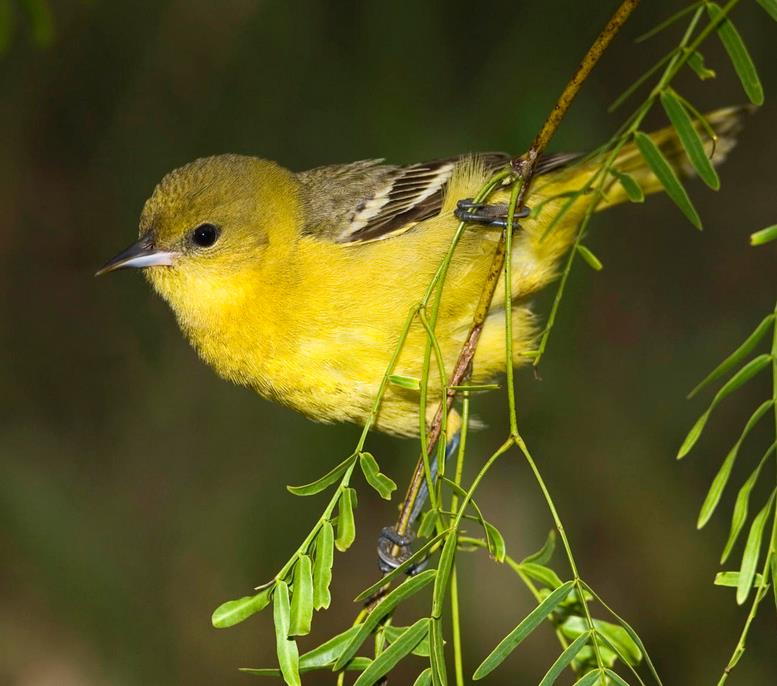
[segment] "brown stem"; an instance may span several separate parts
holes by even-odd
[[[611,42],[641,0],[624,0],[591,46],[546,119],[528,151],[524,155],[513,160],[512,165],[515,175],[515,182],[522,182],[515,209],[516,214],[523,208],[532,184],[536,165],[587,77]],[[451,409],[457,393],[457,389],[468,376],[482,331],[506,259],[506,240],[504,232],[497,246],[473,319],[466,341],[463,345],[448,384],[445,401],[447,410]],[[424,465],[422,457],[417,464],[396,525],[396,531],[400,534],[406,534],[410,524],[410,516],[424,477]],[[440,436],[442,423],[442,405],[439,406],[429,429],[428,454],[432,455]],[[394,554],[400,553],[396,548]]]

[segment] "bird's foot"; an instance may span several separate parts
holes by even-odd
[[[469,198],[458,201],[454,214],[457,219],[470,223],[475,223],[490,227],[499,228],[506,228],[509,208],[507,203],[496,203],[492,204],[482,203],[477,203],[472,199]],[[530,213],[529,207],[524,207],[513,215],[514,220],[528,217]]]
[[[397,568],[411,557],[413,553],[411,545],[415,538],[413,534],[404,535],[400,534],[392,527],[384,527],[379,537],[377,549],[378,557],[378,565],[381,572],[385,574]],[[408,575],[415,575],[426,567],[428,560],[424,559],[419,562],[410,566],[407,571]],[[394,554],[395,547],[399,549],[398,554]]]

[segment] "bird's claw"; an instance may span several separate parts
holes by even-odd
[[[388,573],[397,568],[412,556],[413,552],[410,546],[415,538],[413,534],[404,535],[400,534],[392,527],[384,527],[379,537],[377,549],[379,570],[383,573]],[[415,575],[426,567],[429,560],[425,559],[411,566],[407,571],[408,575]],[[394,556],[393,551],[396,546],[400,552]]]
[[[454,214],[457,219],[470,223],[476,223],[495,228],[506,228],[509,208],[507,203],[501,203],[489,204],[476,202],[470,198],[458,200]],[[524,207],[512,215],[515,220],[528,217],[530,213],[530,208]]]

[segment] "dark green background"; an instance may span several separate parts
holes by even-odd
[[[304,536],[322,508],[322,498],[294,499],[283,485],[308,481],[350,453],[358,435],[355,426],[319,426],[215,378],[183,341],[167,308],[133,272],[95,281],[94,269],[133,238],[141,205],[163,173],[198,156],[222,152],[258,153],[295,169],[373,156],[408,162],[474,150],[524,150],[564,83],[616,2],[367,3],[150,1],[134,2],[53,2],[54,38],[47,47],[34,46],[21,14],[0,67],[2,153],[0,279],[0,684],[249,684],[236,666],[273,664],[274,650],[269,612],[227,632],[210,628],[211,610],[272,576]],[[669,684],[713,684],[737,638],[745,613],[734,605],[733,592],[711,586],[731,505],[700,535],[693,526],[710,478],[748,414],[768,391],[765,376],[720,409],[693,457],[678,465],[672,456],[703,404],[683,400],[687,391],[771,309],[775,293],[775,249],[749,247],[747,235],[777,219],[776,25],[749,0],[734,15],[762,73],[768,103],[749,123],[722,174],[723,190],[715,195],[695,180],[687,185],[706,223],[698,234],[665,197],[598,217],[588,243],[606,265],[599,275],[582,265],[574,273],[539,380],[525,370],[517,376],[521,423],[558,503],[585,577],[637,626]],[[637,46],[632,38],[672,11],[675,2],[646,2],[589,80],[552,147],[557,150],[583,150],[602,142],[622,119],[605,113],[609,101],[678,39],[677,30]],[[482,557],[462,559],[464,637],[470,670],[531,607],[531,599],[510,572]],[[508,536],[508,550],[518,558],[538,547],[551,524],[527,469],[515,458],[497,465],[478,500]],[[359,484],[358,540],[350,552],[336,557],[333,609],[316,618],[314,639],[343,629],[357,610],[350,598],[376,578],[373,549],[377,532],[395,510]],[[732,684],[773,684],[776,671],[774,609],[767,600]],[[724,55],[713,40],[705,52],[719,79],[702,85],[689,71],[677,85],[705,110],[745,99]],[[536,683],[558,651],[548,630],[539,633],[491,676],[490,684]],[[503,399],[496,394],[478,400],[476,411],[491,427],[474,438],[470,469],[504,436]],[[369,443],[387,473],[404,484],[417,451],[414,443],[375,436]],[[769,441],[766,423],[743,452],[743,470]],[[548,293],[536,305],[547,314]]]

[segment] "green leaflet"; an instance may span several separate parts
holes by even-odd
[[[636,203],[640,203],[644,202],[645,196],[643,189],[634,178],[634,177],[626,173],[621,172],[613,168],[609,171],[619,182],[630,201]]]
[[[252,596],[246,596],[242,598],[226,602],[221,605],[213,612],[211,620],[212,624],[215,628],[227,628],[239,623],[263,609],[269,604],[272,587],[269,587]]]
[[[566,582],[552,592],[507,635],[477,668],[473,676],[473,680],[479,680],[487,675],[503,662],[512,651],[545,620],[545,619],[566,597],[576,582],[572,580]]]
[[[335,670],[340,670],[351,659],[362,644],[378,625],[384,616],[393,611],[395,607],[407,598],[413,595],[429,584],[434,579],[437,570],[427,570],[409,578],[385,596],[375,607],[363,623],[359,625],[359,630],[351,640],[335,664]]]
[[[760,553],[765,525],[774,500],[775,492],[773,491],[767,503],[753,520],[743,554],[736,596],[737,604],[741,605],[745,602],[753,585],[753,581]]]
[[[287,490],[291,493],[298,496],[308,496],[316,494],[322,491],[342,477],[349,467],[353,465],[357,458],[356,454],[350,456],[326,474],[318,479],[305,485],[295,486],[287,486]]]
[[[770,399],[761,404],[750,417],[739,438],[727,455],[718,472],[714,478],[700,511],[696,528],[701,529],[708,521],[718,504],[729,478],[740,448],[745,438],[757,423],[773,405],[774,401]]]
[[[329,588],[332,578],[333,555],[334,549],[334,533],[332,523],[327,521],[322,524],[321,529],[316,539],[315,552],[315,559],[313,569],[313,605],[316,610],[328,608],[331,601],[331,597]]]
[[[391,499],[392,492],[397,488],[396,483],[386,475],[380,472],[378,464],[373,455],[368,452],[362,452],[359,456],[360,466],[367,482],[376,490],[381,497],[387,500]]]
[[[777,225],[773,225],[751,234],[750,239],[750,244],[753,246],[758,246],[763,245],[777,239]]]
[[[583,647],[588,641],[591,635],[590,631],[582,634],[569,645],[553,663],[541,681],[539,686],[552,686],[561,674],[571,663]]]
[[[299,671],[299,656],[296,643],[293,639],[289,639],[290,610],[288,586],[283,580],[276,583],[273,599],[273,611],[276,639],[276,649],[281,673],[285,682],[289,686],[301,686]]]
[[[707,68],[704,61],[704,57],[700,52],[696,51],[690,55],[686,63],[696,74],[701,81],[716,77],[716,73],[714,70]]]
[[[777,0],[757,0],[758,4],[760,4],[765,11],[771,16],[771,18],[777,21]]]
[[[595,271],[602,271],[603,265],[597,256],[585,246],[579,243],[576,247],[578,253],[586,263],[590,267]]]
[[[706,5],[711,21],[720,21],[717,31],[719,37],[741,82],[743,89],[752,103],[760,106],[764,101],[764,92],[756,68],[742,39],[734,25],[728,17],[724,18],[724,14],[720,6],[711,2]]]
[[[310,633],[313,610],[313,578],[311,558],[307,555],[301,555],[295,566],[293,580],[293,589],[291,601],[289,636],[301,636]]]
[[[696,395],[702,389],[723,376],[748,356],[774,324],[775,318],[775,314],[770,314],[762,320],[756,328],[741,345],[728,356],[709,374],[687,395],[689,399]]]
[[[771,446],[766,452],[755,469],[750,475],[738,492],[733,511],[730,532],[721,557],[720,563],[724,564],[728,558],[747,518],[749,506],[749,498],[760,474],[761,469],[771,453],[777,448],[777,443]]]
[[[641,154],[664,188],[668,195],[696,228],[701,229],[701,220],[688,195],[670,164],[650,137],[639,131],[634,134],[634,141]]]
[[[717,573],[713,582],[716,586],[736,588],[739,586],[740,572],[736,571],[724,571]],[[757,587],[761,585],[763,578],[761,574],[757,573],[754,578],[753,587]]]
[[[711,188],[717,191],[720,187],[720,179],[706,152],[701,138],[691,118],[682,102],[672,90],[668,89],[661,94],[661,103],[681,142],[689,160],[701,179]]]
[[[551,558],[555,549],[556,541],[556,534],[555,530],[551,529],[541,549],[534,553],[524,558],[520,563],[536,563],[544,566]]]
[[[769,354],[762,354],[750,361],[732,376],[715,395],[707,410],[699,418],[683,442],[677,455],[678,461],[688,454],[698,440],[712,411],[721,401],[734,392],[768,366],[772,362]]]
[[[405,657],[428,635],[430,618],[426,617],[419,620],[403,632],[387,649],[380,653],[357,679],[353,686],[372,686],[391,670],[395,665]]]
[[[430,686],[432,678],[431,668],[427,668],[422,671],[414,682],[413,686]]]
[[[344,552],[351,546],[354,541],[356,536],[353,509],[355,505],[355,491],[351,488],[345,488],[339,500],[338,507],[337,530],[337,536],[335,540],[335,545],[339,551]]]

